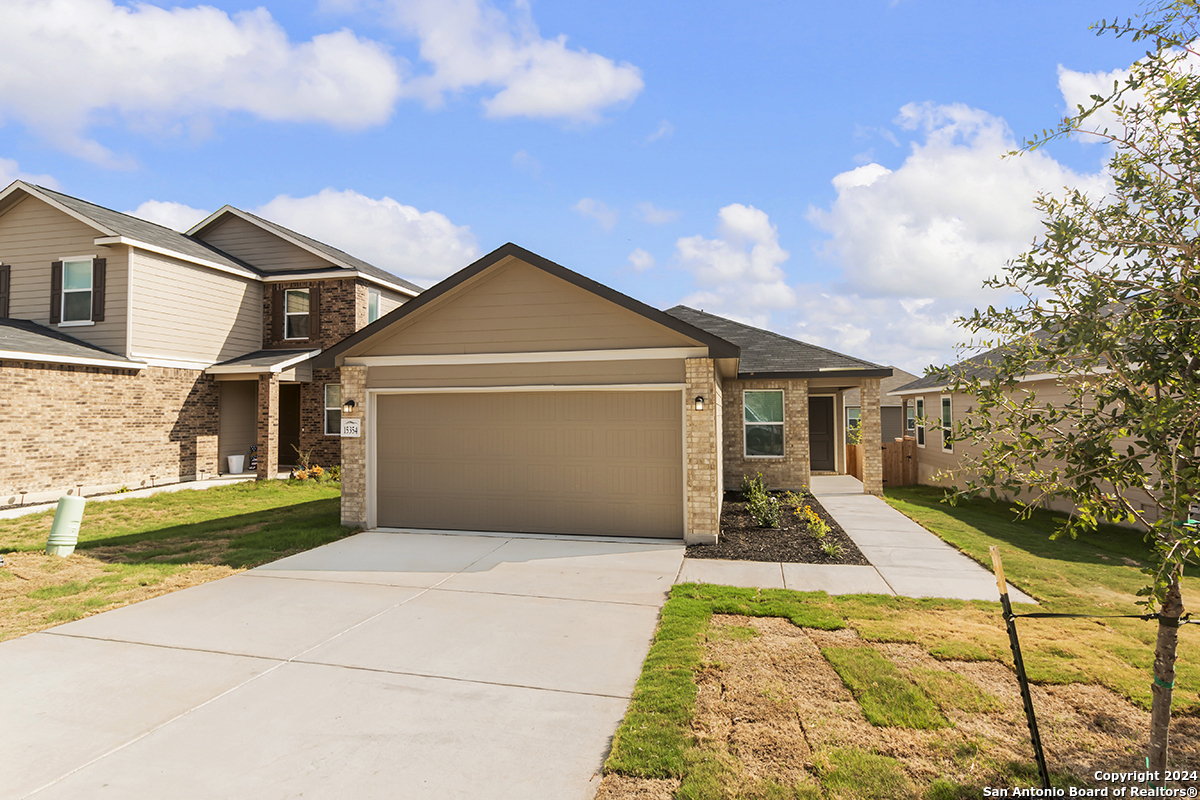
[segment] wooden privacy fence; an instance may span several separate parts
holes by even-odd
[[[882,460],[883,484],[887,487],[894,487],[912,485],[917,483],[917,453],[916,442],[914,438],[907,437],[882,444]]]
[[[846,444],[846,457],[847,473],[857,479],[862,480],[863,447],[859,444]]]

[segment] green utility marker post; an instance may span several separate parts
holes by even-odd
[[[990,546],[990,552],[1009,638],[1021,694],[1041,783],[1041,789],[1051,790],[1050,779],[1038,728],[1020,647],[1014,618],[1009,597],[998,546]]]

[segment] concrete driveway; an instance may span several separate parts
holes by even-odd
[[[626,709],[663,602],[681,567],[683,545],[612,540],[369,532],[238,575],[0,644],[0,751],[5,755],[0,797],[75,798],[508,798],[592,798],[610,738]]]

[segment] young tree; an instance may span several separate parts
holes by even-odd
[[[1001,489],[1032,505],[1053,497],[1068,498],[1077,507],[1066,528],[1071,536],[1102,521],[1132,522],[1145,532],[1154,554],[1146,601],[1159,615],[1153,679],[1149,756],[1151,769],[1165,770],[1179,619],[1185,614],[1179,586],[1184,567],[1200,560],[1200,535],[1187,521],[1190,502],[1200,502],[1200,238],[1200,76],[1196,42],[1200,0],[1174,0],[1149,5],[1137,19],[1095,24],[1097,31],[1148,43],[1148,51],[1109,92],[1023,146],[1023,153],[1057,139],[1085,135],[1111,143],[1111,192],[1100,198],[1076,190],[1040,195],[1034,203],[1044,217],[1041,236],[987,285],[1016,291],[1022,299],[1012,307],[980,310],[962,321],[969,330],[1004,344],[960,367],[939,370],[952,387],[975,396],[974,411],[953,435],[957,439],[984,443],[981,452],[963,462],[963,496]],[[1068,391],[1067,402],[1041,403],[1019,380],[1031,374],[1053,374]],[[1136,494],[1150,497],[1149,507],[1129,499]]]

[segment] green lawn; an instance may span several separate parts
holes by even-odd
[[[354,531],[340,525],[339,503],[340,485],[335,482],[266,481],[242,483],[202,490],[184,490],[143,498],[87,503],[74,556],[65,558],[43,554],[54,511],[0,521],[0,553],[6,553],[7,566],[0,568],[0,639],[12,637],[253,567],[342,538]]]
[[[829,631],[852,627],[871,652],[858,648],[822,648],[822,654],[859,701],[868,720],[884,726],[908,727],[941,736],[942,713],[995,714],[1000,708],[995,698],[953,671],[908,665],[899,670],[873,648],[894,645],[916,646],[941,663],[997,662],[1011,666],[1011,655],[999,603],[900,598],[868,595],[846,596],[682,584],[672,591],[625,719],[616,734],[605,770],[629,776],[681,779],[675,798],[730,797],[721,786],[741,785],[747,796],[777,796],[740,775],[737,754],[698,741],[692,729],[697,703],[697,674],[722,667],[704,662],[713,614],[787,618],[799,627]],[[889,490],[885,500],[990,569],[989,546],[1000,546],[1008,580],[1041,602],[1041,610],[1065,613],[1142,614],[1137,592],[1145,583],[1146,546],[1137,533],[1110,527],[1082,539],[1051,540],[1057,516],[1039,511],[1031,521],[1017,521],[1008,504],[979,500],[953,507],[939,502],[944,492],[923,486]],[[1141,709],[1149,709],[1155,623],[1124,619],[1020,620],[1022,648],[1031,679],[1044,685],[1091,684],[1105,687]],[[837,787],[861,772],[881,777],[899,768],[893,758],[867,764],[849,750],[814,752],[813,768],[827,796],[855,796]],[[1181,628],[1174,709],[1175,715],[1200,715],[1200,625]],[[981,757],[978,743],[937,744],[968,773]],[[922,791],[929,797],[973,797],[983,790],[934,781]],[[990,764],[991,776],[1031,780],[1026,764]],[[1189,608],[1200,604],[1200,580],[1187,576],[1184,589]],[[778,797],[818,796],[812,786],[796,786]],[[902,774],[896,780],[908,787],[896,797],[916,792]],[[1036,607],[1017,605],[1018,612]]]

